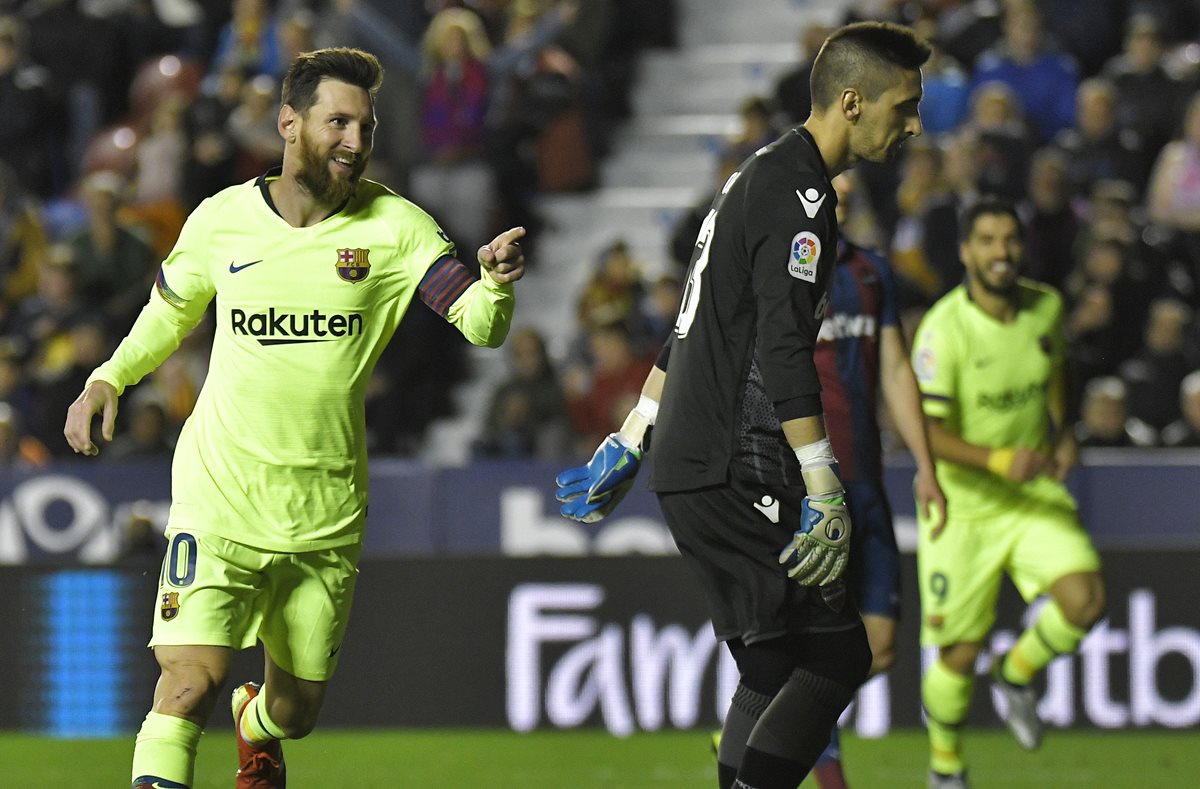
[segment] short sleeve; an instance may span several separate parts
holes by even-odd
[[[921,393],[923,410],[931,418],[945,419],[952,414],[957,394],[957,372],[959,364],[956,342],[952,332],[945,326],[939,326],[927,316],[916,334],[912,355],[913,367]]]

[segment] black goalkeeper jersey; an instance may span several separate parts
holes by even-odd
[[[819,379],[812,354],[828,298],[828,287],[837,259],[836,198],[819,152],[809,132],[798,126],[742,163],[715,198],[696,241],[678,320],[665,355],[668,373],[654,432],[649,485],[658,492],[690,490],[726,482],[730,476],[771,486],[802,485],[799,464],[782,431],[780,422],[821,413]]]

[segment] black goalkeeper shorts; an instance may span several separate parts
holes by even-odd
[[[700,582],[718,640],[738,638],[748,644],[788,634],[837,631],[860,627],[861,618],[842,581],[825,588],[802,587],[787,576],[785,566],[778,563],[779,553],[787,546],[800,522],[799,513],[803,495],[798,491],[777,490],[733,479],[727,484],[680,492],[658,493],[661,509],[678,548]]]

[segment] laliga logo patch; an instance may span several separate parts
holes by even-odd
[[[815,284],[817,275],[817,264],[821,249],[820,241],[814,233],[807,231],[802,231],[793,238],[791,245],[788,266],[788,272],[792,277]]]
[[[922,382],[929,382],[933,380],[936,370],[936,358],[934,352],[928,348],[922,348],[917,351],[915,362],[915,373],[918,380]]]

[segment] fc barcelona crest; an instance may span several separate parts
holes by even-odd
[[[369,275],[370,265],[368,258],[369,249],[356,248],[352,249],[344,248],[337,250],[337,261],[336,268],[338,276],[347,282],[356,283],[362,281]]]
[[[163,594],[160,610],[161,618],[166,621],[172,620],[178,615],[180,608],[179,599],[178,601],[179,594],[175,592]]]

